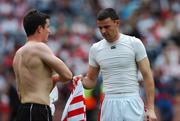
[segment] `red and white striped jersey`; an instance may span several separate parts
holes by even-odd
[[[81,82],[80,78],[76,78],[75,82],[77,83],[76,87],[73,90],[67,102],[64,110],[62,116],[61,121],[86,121],[86,109],[84,99],[84,94],[82,82]]]

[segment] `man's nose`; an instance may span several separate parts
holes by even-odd
[[[52,34],[52,32],[50,28],[48,32],[50,34]]]
[[[103,27],[101,30],[101,33],[105,33],[106,31],[105,27],[104,29]]]

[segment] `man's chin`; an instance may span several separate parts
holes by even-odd
[[[42,41],[45,43],[46,43],[49,41],[47,40]]]
[[[109,38],[104,38],[109,42],[113,42],[113,40]]]

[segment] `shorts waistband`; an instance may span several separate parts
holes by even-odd
[[[42,104],[34,103],[21,103],[22,106],[29,107],[33,105],[34,106],[40,108],[46,108],[44,107],[50,108],[49,105]]]
[[[118,98],[128,97],[133,96],[140,96],[139,92],[132,92],[134,93],[130,92],[122,92],[124,93],[111,94],[107,93],[106,92],[105,97],[115,98],[119,97]]]

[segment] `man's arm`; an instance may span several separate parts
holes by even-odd
[[[52,75],[53,87],[54,87],[58,81],[62,81],[60,82],[65,83],[67,81],[57,73],[55,73]],[[71,78],[71,80],[72,80],[72,79]]]
[[[150,110],[150,118],[155,119],[156,119],[155,112],[154,113],[155,108],[154,110],[154,105],[155,89],[154,80],[152,74],[149,61],[147,57],[142,60],[138,62],[138,66],[142,74],[143,78],[145,81],[145,88],[147,100],[147,108],[149,112]]]
[[[97,80],[99,73],[99,68],[94,67],[89,65],[88,71],[86,76],[82,79],[82,83],[84,88],[89,89],[95,88],[97,81]]]
[[[16,85],[17,89],[17,93],[20,100],[21,100],[20,92],[19,87],[19,77],[17,67],[18,62],[17,64],[18,60],[17,62],[16,57],[19,55],[16,53],[13,60],[13,66],[12,64],[15,76],[15,80],[17,84]]]
[[[60,79],[64,81],[67,81],[72,80],[72,73],[64,63],[64,62],[54,55],[53,53],[47,45],[43,43],[40,43],[37,48],[38,50],[37,49],[37,54],[42,60],[44,62],[55,71],[58,73],[61,78]]]

